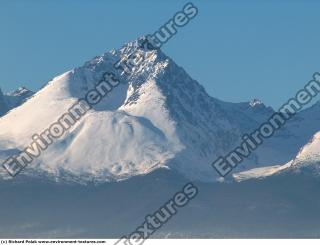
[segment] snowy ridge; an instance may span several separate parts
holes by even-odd
[[[237,173],[233,174],[233,178],[238,182],[239,182],[251,179],[262,179],[279,173],[287,169],[292,166],[292,161],[289,162],[283,165],[278,165],[266,167],[256,168],[250,169],[250,170]]]

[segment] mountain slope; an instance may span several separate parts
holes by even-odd
[[[296,157],[292,160],[291,168],[289,170],[294,172],[295,173],[300,173],[319,177],[320,175],[320,132],[317,132],[312,138],[299,152]]]

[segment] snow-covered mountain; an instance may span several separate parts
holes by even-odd
[[[143,37],[126,44],[118,50],[113,50],[95,58],[81,66],[56,77],[26,102],[0,119],[0,160],[3,161],[20,151],[30,144],[35,133],[41,133],[65,113],[79,98],[83,98],[87,92],[93,88],[105,72],[114,72],[123,83],[116,88],[87,114],[84,118],[52,145],[35,161],[30,164],[22,174],[33,176],[37,175],[53,177],[55,179],[66,178],[81,181],[111,181],[148,173],[158,168],[169,168],[190,179],[204,181],[215,181],[218,176],[211,164],[216,158],[229,152],[239,143],[243,134],[252,132],[275,111],[254,98],[251,102],[239,103],[224,102],[209,96],[201,85],[190,77],[186,72],[160,50],[145,50],[139,45]],[[297,125],[293,123],[291,127],[286,128],[267,141],[251,157],[241,164],[236,171],[248,170],[258,166],[264,167],[287,161],[292,158],[303,144],[307,134],[302,130],[294,133],[291,129]],[[130,75],[115,69],[113,64],[132,53],[137,52],[145,58],[141,66],[135,67]],[[1,175],[7,176],[3,169]],[[314,133],[309,127],[309,134]]]
[[[141,38],[95,58],[81,66],[56,77],[33,96],[25,88],[4,96],[0,92],[0,109],[6,114],[0,118],[0,162],[16,154],[31,144],[33,134],[42,132],[55,122],[80,98],[95,86],[105,72],[114,72],[123,82],[89,112],[67,132],[44,151],[41,156],[12,180],[6,171],[0,167],[1,198],[0,211],[0,238],[118,238],[130,233],[143,222],[143,217],[154,212],[191,179],[200,191],[198,196],[158,231],[154,234],[154,238],[250,238],[319,237],[319,199],[317,194],[320,180],[318,173],[320,138],[319,127],[320,102],[301,112],[288,122],[285,127],[263,143],[251,156],[234,170],[234,178],[241,182],[225,182],[209,183],[219,177],[210,164],[218,157],[226,154],[239,144],[243,134],[253,132],[275,112],[257,99],[241,103],[229,103],[210,97],[199,83],[191,78],[186,72],[160,50],[144,50],[139,47]],[[120,73],[112,65],[134,51],[147,58],[142,65],[134,69],[132,74]]]
[[[24,87],[19,87],[19,88],[9,93],[5,94],[3,93],[1,89],[0,90],[0,116],[2,116],[8,112],[10,110],[21,105],[23,103],[35,93]]]

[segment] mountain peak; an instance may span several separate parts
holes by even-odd
[[[11,92],[8,93],[9,96],[21,96],[31,93],[32,93],[34,92],[30,90],[24,86],[20,86],[22,87],[19,87],[15,90]]]
[[[127,66],[135,66],[131,63],[138,62],[143,60],[142,64],[152,60],[147,58],[151,56],[153,57],[152,61],[159,60],[167,59],[168,58],[161,50],[157,48],[153,48],[148,41],[147,36],[141,36],[136,39],[125,43],[118,49],[114,49],[92,59],[93,60],[87,61],[84,65],[84,67],[90,68],[94,67],[99,64],[109,62],[116,64],[120,60],[123,62],[127,63]]]
[[[255,98],[253,99],[249,102],[249,104],[251,107],[255,107],[263,105],[264,107],[264,105],[261,100]]]

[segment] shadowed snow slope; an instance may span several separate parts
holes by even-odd
[[[263,178],[271,176],[271,175],[280,174],[291,172],[298,174],[300,173],[307,174],[315,176],[320,176],[320,132],[317,132],[312,138],[305,146],[301,148],[299,152],[294,159],[285,164],[281,165],[272,166],[252,169],[234,174],[232,175],[236,181],[241,181],[250,179]]]
[[[43,131],[60,118],[79,98],[83,98],[87,92],[93,88],[105,72],[114,72],[123,83],[116,88],[57,141],[52,144],[36,161],[32,162],[22,174],[51,176],[58,180],[63,177],[84,181],[112,181],[147,173],[157,168],[168,167],[191,179],[203,181],[216,181],[217,175],[210,165],[219,156],[227,153],[239,144],[243,134],[254,130],[272,114],[273,110],[257,100],[244,103],[228,103],[210,97],[201,85],[193,79],[160,50],[144,50],[139,47],[140,39],[126,44],[118,50],[114,50],[97,57],[79,67],[56,77],[30,99],[0,119],[0,160],[2,161],[23,149],[30,144],[32,135]],[[287,161],[293,157],[314,128],[309,132],[301,131],[298,136],[288,129],[283,130],[267,141],[240,166],[236,171],[247,170],[257,166],[266,166]],[[113,64],[135,51],[145,57],[144,62],[139,67],[135,67],[131,75],[114,70]]]

